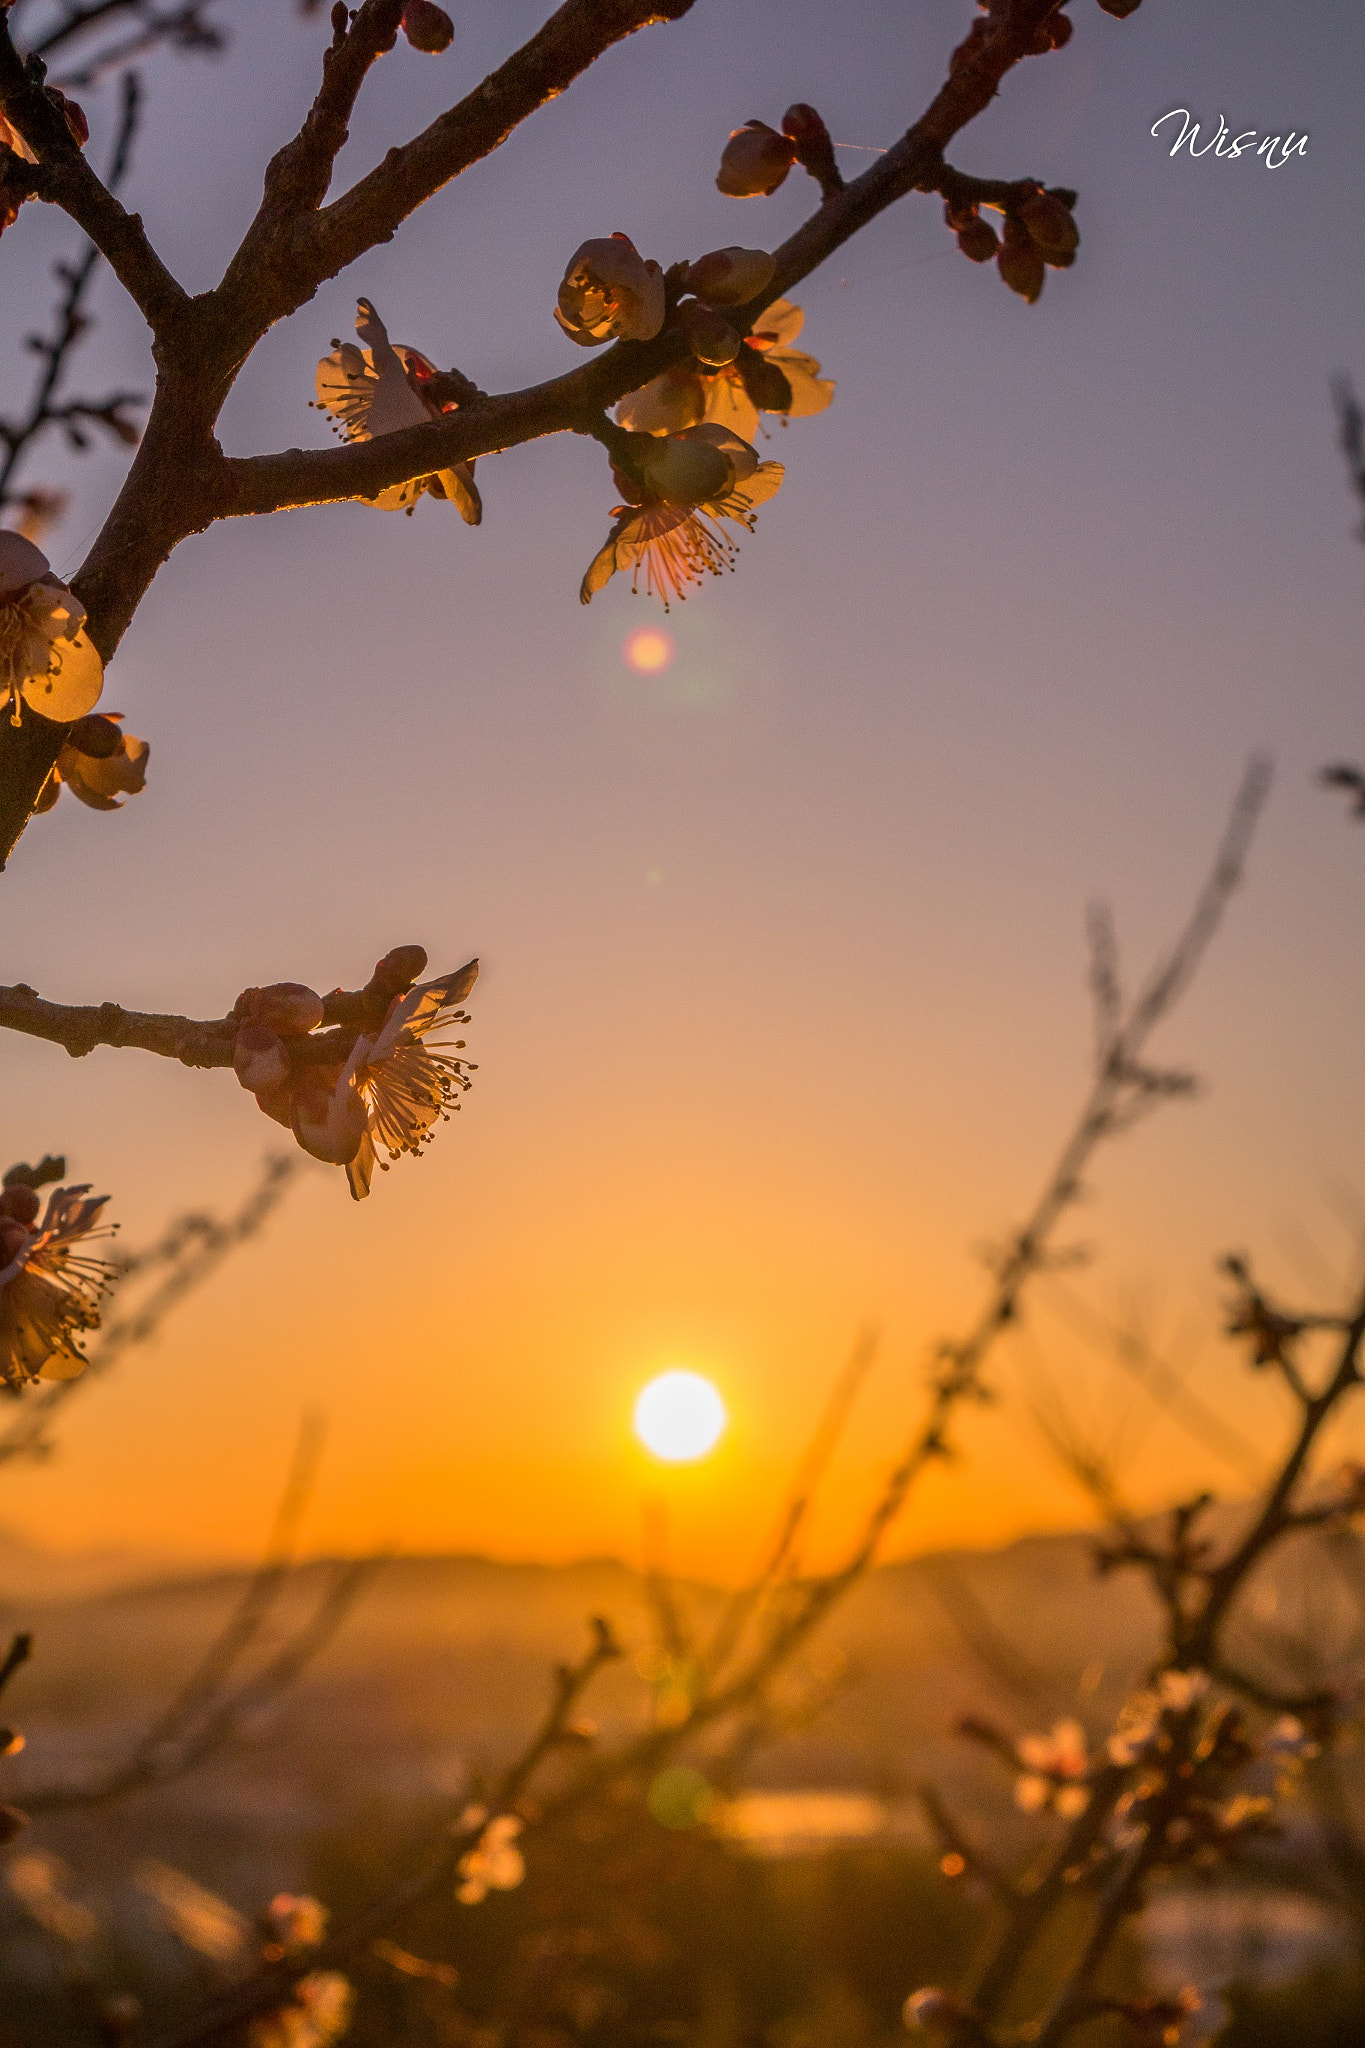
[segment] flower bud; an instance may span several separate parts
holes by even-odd
[[[708,253],[686,268],[686,287],[710,306],[727,306],[747,304],[765,289],[775,275],[776,261],[768,252],[731,246]]]
[[[733,362],[741,347],[740,338],[722,315],[697,301],[686,301],[678,310],[678,324],[686,336],[692,355],[696,360],[713,367],[719,367]]]
[[[59,87],[48,85],[45,89],[48,97],[62,114],[72,138],[80,148],[84,148],[90,138],[89,122],[81,106],[65,94]]]
[[[416,981],[428,964],[428,954],[421,945],[409,944],[393,948],[377,963],[371,981],[371,987],[388,998],[405,993]]]
[[[825,192],[842,186],[843,181],[835,161],[832,141],[823,119],[813,107],[806,103],[796,103],[786,111],[782,124],[782,132],[792,143],[797,159]]]
[[[964,2009],[958,2000],[941,1988],[932,1986],[919,1989],[906,2000],[903,2009],[903,2019],[906,2027],[930,2028],[951,2026],[964,2015]]]
[[[454,25],[449,15],[432,0],[406,0],[402,16],[403,32],[412,46],[422,52],[436,54],[444,52],[450,45],[454,36]]]
[[[669,503],[693,506],[724,492],[730,484],[730,466],[725,455],[707,442],[689,438],[695,429],[684,435],[671,435],[652,439],[639,456],[639,465],[653,494]]]
[[[305,985],[285,982],[246,990],[237,998],[230,1015],[241,1023],[262,1024],[285,1036],[303,1035],[319,1027],[323,1020],[323,1004],[320,995]]]
[[[339,1070],[317,1068],[304,1071],[295,1084],[291,1105],[291,1125],[299,1145],[312,1156],[330,1164],[347,1165],[354,1159],[367,1129],[368,1109],[363,1099],[352,1085],[341,1087]]]
[[[263,1023],[246,1023],[239,1029],[234,1046],[233,1065],[240,1085],[252,1093],[278,1088],[288,1081],[292,1070],[287,1047],[277,1031]]]
[[[26,1253],[34,1234],[16,1219],[9,1217],[0,1217],[0,1268],[8,1267],[15,1259]]]
[[[104,714],[93,713],[73,722],[66,744],[82,755],[96,759],[109,759],[118,751],[123,737],[118,722]]]
[[[41,1197],[36,1189],[22,1183],[14,1183],[0,1190],[0,1217],[13,1220],[28,1228],[36,1221],[41,1207]]]
[[[1006,219],[1005,237],[996,259],[1000,274],[1009,287],[1031,304],[1037,301],[1043,288],[1045,270],[1043,257],[1021,222],[1011,216]]]
[[[797,156],[792,140],[759,121],[751,121],[731,133],[723,153],[715,184],[722,193],[733,197],[768,196],[782,184]]]
[[[1125,19],[1137,10],[1142,0],[1097,0],[1103,11],[1118,19]]]
[[[999,240],[992,226],[981,218],[975,208],[955,209],[949,204],[945,209],[945,219],[956,234],[960,250],[974,262],[986,262],[996,255],[999,246]]]
[[[1019,209],[1019,217],[1027,228],[1031,239],[1047,260],[1074,257],[1079,241],[1078,229],[1069,208],[1051,193],[1044,191],[1025,201]]]

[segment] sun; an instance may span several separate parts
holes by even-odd
[[[696,1461],[712,1450],[726,1427],[728,1418],[724,1404],[713,1383],[688,1370],[669,1370],[645,1385],[636,1401],[633,1419],[636,1436],[655,1457],[670,1464]]]

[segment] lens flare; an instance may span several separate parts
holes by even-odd
[[[727,1413],[718,1391],[707,1379],[687,1370],[673,1370],[660,1375],[645,1386],[636,1400],[633,1419],[636,1436],[654,1456],[668,1463],[684,1463],[700,1459],[714,1447],[727,1425]]]
[[[653,675],[661,673],[671,665],[676,653],[676,644],[671,634],[658,626],[644,626],[636,629],[629,634],[624,642],[623,653],[626,664],[638,674]]]

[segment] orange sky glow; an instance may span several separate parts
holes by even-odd
[[[1088,899],[1111,900],[1134,976],[1187,911],[1251,749],[1273,753],[1278,782],[1241,892],[1194,991],[1154,1048],[1209,1084],[1104,1155],[1064,1241],[1089,1259],[1039,1284],[1034,1311],[997,1355],[998,1403],[963,1416],[962,1460],[929,1473],[891,1539],[892,1554],[1081,1522],[1091,1509],[1045,1441],[1057,1405],[1105,1444],[1139,1504],[1203,1482],[1234,1492],[1248,1479],[1091,1342],[1096,1320],[1148,1339],[1260,1453],[1283,1421],[1274,1387],[1246,1377],[1221,1336],[1217,1255],[1246,1247],[1298,1298],[1344,1286],[1364,1216],[1362,833],[1312,780],[1324,760],[1359,757],[1364,582],[1325,389],[1334,369],[1365,371],[1365,286],[1337,245],[1359,169],[1346,21],[1314,38],[1276,9],[1219,0],[1115,22],[1091,7],[1057,60],[1024,68],[972,134],[971,168],[1027,169],[1081,188],[1082,255],[1030,309],[955,254],[930,201],[899,208],[804,291],[808,344],[840,386],[829,413],[773,435],[789,477],[729,576],[664,616],[617,581],[584,612],[576,590],[616,501],[602,452],[579,437],[479,462],[488,518],[476,534],[428,499],[411,522],[359,504],[235,525],[186,544],[162,573],[111,672],[105,700],[153,743],[149,790],[115,818],[61,806],[31,827],[5,876],[5,973],[55,998],[221,1015],[249,982],[361,983],[388,946],[421,940],[438,971],[480,954],[469,1041],[476,1085],[422,1162],[402,1161],[354,1206],[338,1173],[309,1168],[266,1231],[70,1411],[51,1462],[0,1471],[0,1521],[52,1546],[243,1557],[261,1541],[305,1411],[329,1419],[309,1546],[640,1558],[645,1512],[660,1503],[678,1568],[733,1579],[755,1558],[857,1331],[878,1324],[880,1354],[817,1507],[806,1560],[840,1556],[920,1408],[932,1342],[969,1324],[987,1284],[981,1256],[1026,1212],[1082,1099],[1091,1057],[1082,925]],[[497,389],[571,366],[548,312],[565,258],[585,236],[621,228],[659,257],[792,230],[807,198],[788,190],[737,215],[711,185],[718,136],[823,84],[834,134],[875,148],[931,90],[966,12],[858,0],[852,15],[774,0],[746,43],[714,7],[632,42],[469,181],[266,340],[223,421],[232,450],[320,441],[311,370],[367,291],[399,336]],[[137,1245],[186,1208],[232,1208],[284,1136],[223,1073],[13,1040],[0,1076],[9,1157],[63,1148]],[[313,74],[319,26],[291,20],[269,49],[249,21],[222,67],[181,75],[132,193],[193,289],[211,279]],[[1148,134],[1155,114],[1185,100],[1309,129],[1311,153],[1276,173],[1171,160]],[[730,1418],[713,1455],[666,1470],[632,1436],[638,1389],[672,1366],[712,1379]],[[433,112],[442,86],[402,51],[375,84],[348,150],[358,166]],[[118,480],[103,451],[81,467],[53,566],[70,569]],[[95,354],[131,389],[146,381],[141,332],[106,284]],[[493,63],[539,9],[473,9],[462,64]],[[212,204],[188,221],[172,169],[185,149]],[[45,244],[21,257],[46,305]],[[32,312],[0,306],[5,349]]]

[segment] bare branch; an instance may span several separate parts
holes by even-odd
[[[37,156],[37,196],[61,206],[97,246],[158,339],[164,339],[189,299],[154,251],[138,215],[129,215],[95,172],[73,138],[61,111],[43,90],[41,61],[26,64],[13,45],[4,14],[0,11],[0,110],[12,121]]]

